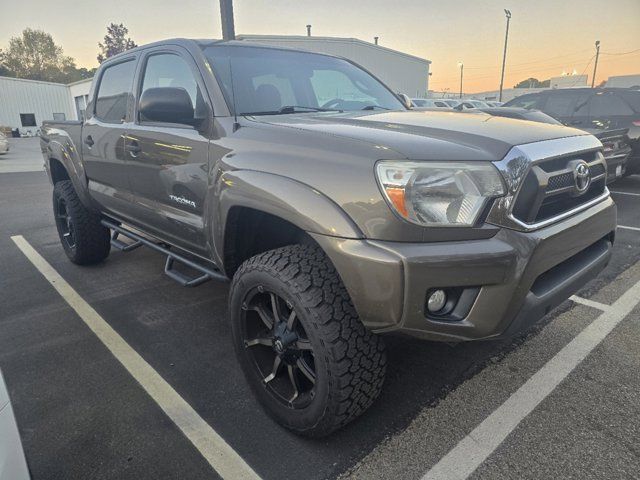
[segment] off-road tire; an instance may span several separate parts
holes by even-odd
[[[229,305],[234,344],[238,358],[249,384],[263,407],[278,423],[299,434],[314,437],[325,436],[349,423],[368,409],[381,392],[386,369],[386,354],[382,338],[368,331],[359,319],[346,290],[334,267],[321,249],[312,245],[291,245],[257,255],[244,262],[235,274],[231,286]],[[292,305],[312,344],[316,373],[315,394],[307,407],[300,409],[282,406],[268,390],[247,350],[241,327],[243,300],[248,291],[262,288],[274,291]]]
[[[100,217],[86,208],[81,202],[70,180],[56,182],[53,192],[53,200],[54,216],[61,243],[68,258],[74,263],[80,265],[89,265],[96,264],[102,261],[110,254],[110,231],[100,223]],[[73,227],[68,226],[62,218],[59,208],[60,204],[64,204],[66,213]],[[65,236],[68,228],[72,228],[75,242],[71,245]]]

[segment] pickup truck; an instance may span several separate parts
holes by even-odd
[[[386,365],[384,334],[402,334],[433,341],[456,342],[514,336],[528,328],[600,272],[609,261],[616,228],[616,208],[608,192],[602,145],[593,135],[568,127],[456,112],[412,111],[404,96],[393,92],[372,74],[352,62],[339,57],[235,41],[201,41],[178,39],[138,47],[104,61],[96,74],[84,122],[50,122],[43,127],[41,148],[53,187],[53,210],[62,246],[72,263],[87,265],[105,261],[112,247],[127,252],[144,245],[166,256],[165,272],[184,287],[231,279],[228,312],[237,359],[259,403],[280,424],[302,435],[325,436],[362,414],[381,393]]]

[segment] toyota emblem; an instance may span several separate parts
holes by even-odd
[[[574,177],[576,189],[578,194],[582,194],[587,191],[590,185],[591,181],[591,177],[589,165],[585,161],[581,161],[576,164],[574,171]]]

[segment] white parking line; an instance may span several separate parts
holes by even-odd
[[[635,196],[640,196],[640,193],[636,193],[619,191],[615,191],[611,190],[610,193],[626,195]]]
[[[569,298],[574,302],[596,309],[603,311],[608,311],[611,307],[610,305],[594,301],[574,295]]]
[[[195,410],[106,322],[22,236],[18,235],[11,238],[22,252],[100,340],[177,426],[219,475],[226,479],[256,479],[260,478],[253,470]]]
[[[465,479],[473,473],[495,450],[518,425],[526,417],[572,372],[589,353],[601,343],[604,339],[640,302],[640,281],[632,287],[552,358],[521,387],[462,440],[423,476],[423,480],[447,479]]]
[[[618,224],[617,228],[629,230],[636,231],[640,231],[640,228],[636,227],[627,226],[619,225]]]

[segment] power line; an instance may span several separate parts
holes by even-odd
[[[615,56],[632,54],[638,52],[640,52],[640,48],[638,49],[626,52],[614,53],[605,52],[601,52],[601,55],[613,55]]]

